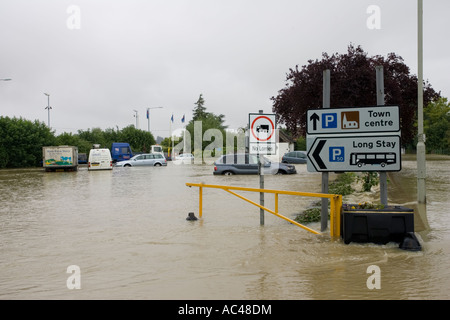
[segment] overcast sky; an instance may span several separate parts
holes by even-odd
[[[0,115],[11,117],[15,116],[47,123],[47,97],[44,93],[50,93],[50,124],[57,134],[65,131],[76,133],[78,129],[123,127],[136,124],[134,109],[138,111],[140,129],[147,130],[146,108],[160,108],[150,110],[150,129],[155,136],[168,136],[170,131],[170,117],[174,115],[173,129],[182,127],[181,118],[185,113],[187,122],[191,119],[194,104],[202,93],[207,110],[216,114],[224,114],[226,123],[232,130],[248,124],[248,115],[261,109],[268,113],[272,112],[272,98],[285,86],[285,77],[291,67],[306,65],[309,59],[321,59],[322,53],[345,53],[349,44],[360,45],[370,56],[387,54],[393,52],[403,57],[413,74],[417,74],[417,0],[309,0],[32,0],[0,0],[0,79],[10,78],[12,81],[0,81]],[[450,29],[450,0],[424,0],[424,78],[429,80],[433,88],[449,98],[450,91],[450,43],[447,36]],[[372,4],[381,10],[378,21],[375,11],[368,10]]]

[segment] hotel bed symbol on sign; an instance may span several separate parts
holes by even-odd
[[[347,112],[342,112],[341,115],[341,119],[342,129],[359,129],[359,111],[349,111]]]

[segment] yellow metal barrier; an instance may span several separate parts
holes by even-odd
[[[287,221],[304,229],[315,234],[320,234],[320,233],[278,213],[278,194],[303,196],[308,197],[317,197],[330,199],[330,235],[333,237],[340,237],[340,219],[342,207],[342,195],[317,193],[302,192],[266,189],[251,188],[245,187],[238,187],[206,184],[200,183],[186,183],[186,186],[193,187],[199,187],[199,217],[202,218],[203,194],[203,188],[210,188],[221,189],[258,207]],[[273,193],[275,196],[275,209],[271,210],[230,190],[256,192]]]

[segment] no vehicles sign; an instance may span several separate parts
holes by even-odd
[[[276,121],[275,114],[250,113],[249,116],[249,152],[253,154],[268,154],[266,155],[276,154]]]

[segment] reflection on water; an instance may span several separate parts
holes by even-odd
[[[331,240],[327,234],[317,236],[267,213],[264,226],[259,226],[259,209],[221,190],[205,189],[203,199],[203,218],[196,221],[185,221],[190,210],[198,214],[198,188],[187,188],[185,182],[259,187],[258,176],[212,176],[212,166],[170,164],[165,168],[115,168],[111,171],[88,172],[84,167],[77,172],[47,173],[40,169],[0,170],[0,299],[446,299],[450,298],[450,274],[448,266],[450,261],[450,218],[447,213],[450,170],[447,160],[427,162],[427,195],[426,216],[416,218],[416,230],[424,249],[418,253],[400,250],[395,242],[385,245],[344,243],[339,240]],[[401,172],[389,175],[389,202],[415,207],[415,161],[404,161]],[[321,174],[307,172],[305,165],[297,165],[298,175],[265,176],[265,187],[273,189],[320,192]],[[312,204],[316,199],[280,195],[279,212],[290,218]],[[81,290],[69,290],[65,283],[70,275],[66,271],[69,265],[79,265],[81,272]],[[368,289],[366,283],[369,276],[366,269],[371,265],[378,265],[381,271],[381,289]],[[265,205],[274,208],[274,197],[266,194]],[[244,195],[258,203],[259,193]],[[309,227],[320,231],[320,223],[314,224]]]

